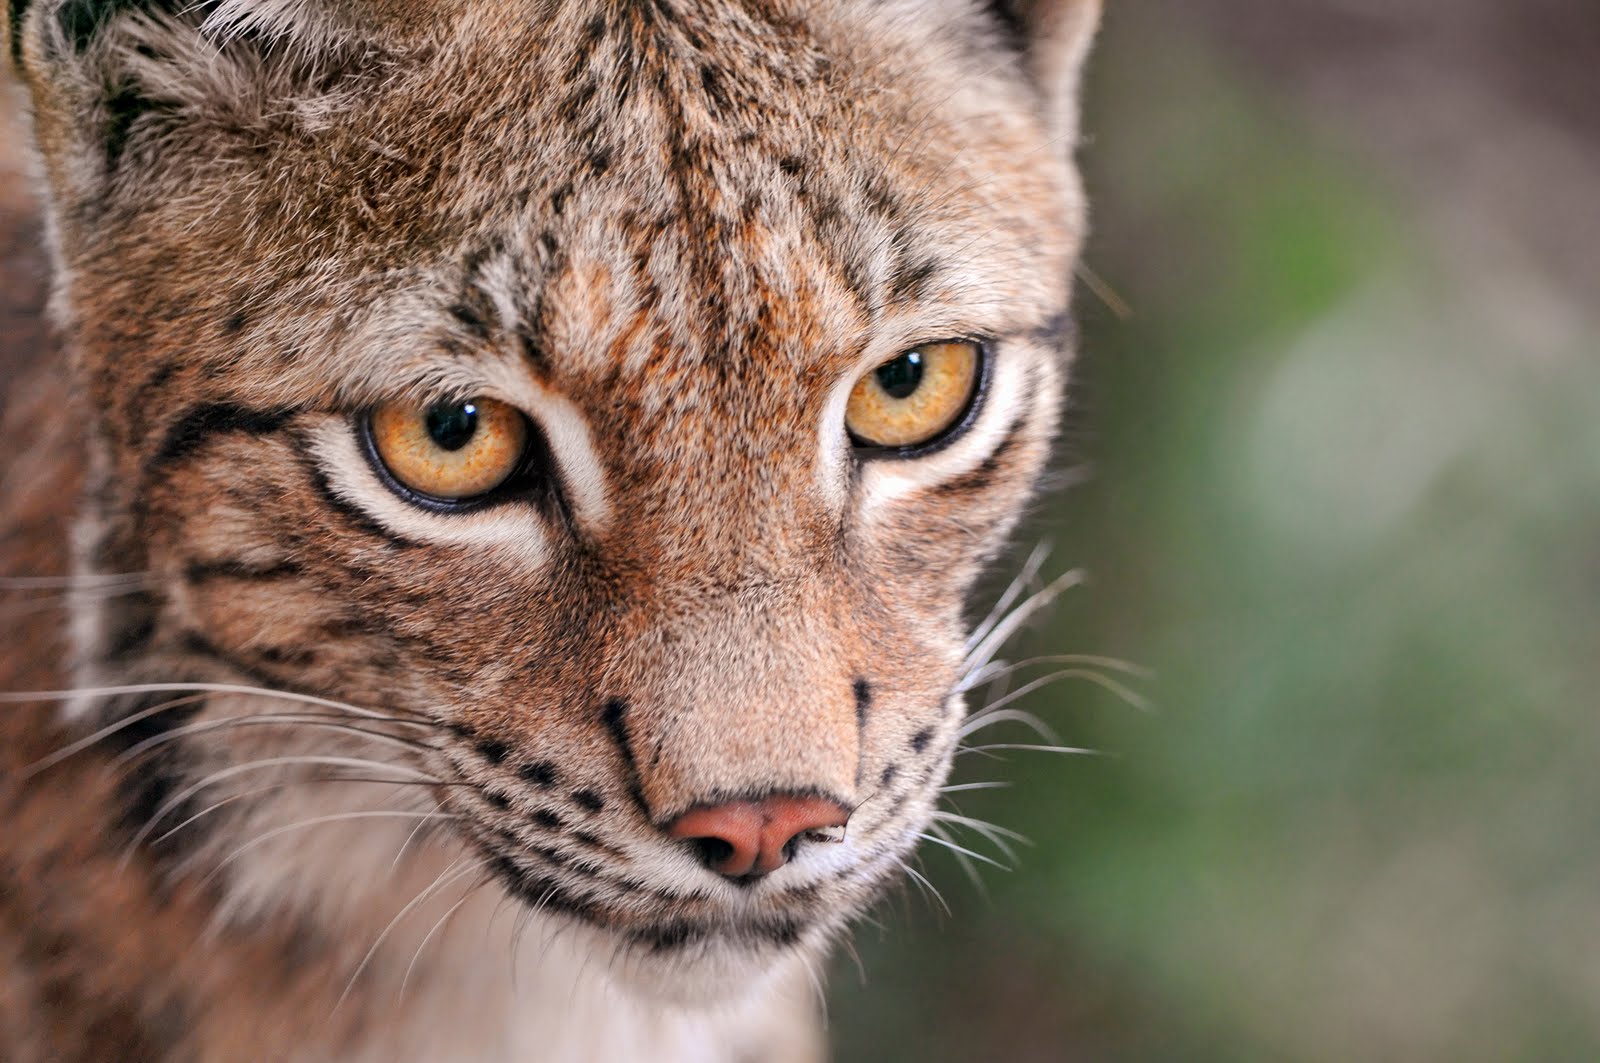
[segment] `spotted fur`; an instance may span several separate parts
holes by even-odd
[[[819,1051],[811,971],[849,921],[893,881],[929,817],[959,739],[966,597],[1005,541],[1048,453],[1066,375],[1070,278],[1085,226],[1074,165],[1077,78],[1099,9],[1095,0],[632,0],[359,0],[10,0],[5,45],[28,98],[43,184],[58,355],[26,305],[6,318],[6,564],[15,572],[58,571],[66,507],[73,505],[70,672],[41,618],[0,648],[9,689],[75,688],[60,719],[24,713],[8,724],[0,1025],[10,1059],[813,1058]],[[533,418],[551,454],[548,490],[472,513],[435,513],[400,498],[376,473],[355,426],[380,401],[478,394],[512,403]],[[853,381],[917,342],[979,340],[991,371],[971,428],[946,447],[905,461],[853,454],[842,423]],[[662,828],[693,807],[772,794],[820,795],[851,810],[844,831],[802,839],[786,867],[752,884],[723,880]]]

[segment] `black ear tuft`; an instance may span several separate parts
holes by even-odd
[[[88,47],[114,16],[126,12],[141,12],[171,14],[204,6],[204,3],[186,3],[182,0],[66,0],[57,11],[57,19],[65,39],[79,53]],[[13,45],[15,49],[17,37],[13,37]]]
[[[20,67],[22,51],[22,31],[23,23],[31,0],[7,0],[7,38],[9,43],[12,63],[14,67]]]
[[[1016,50],[1043,98],[1052,124],[1069,144],[1076,137],[1079,79],[1099,21],[1103,0],[984,0],[983,6],[1004,43]]]
[[[1021,53],[1027,52],[1030,37],[1028,20],[1021,10],[1019,0],[988,0],[984,5],[1001,31],[1005,42]]]

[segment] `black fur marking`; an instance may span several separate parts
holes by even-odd
[[[602,713],[602,721],[622,755],[628,779],[627,785],[630,793],[648,819],[653,818],[643,793],[637,764],[626,725],[627,702],[620,698],[612,698],[605,703]]]
[[[873,698],[873,693],[871,685],[867,679],[859,677],[854,680],[853,689],[858,727],[864,728],[868,712],[871,706]]]
[[[131,615],[121,618],[125,622],[117,627],[103,653],[104,659],[109,662],[123,661],[144,651],[153,641],[158,629],[158,613],[152,602],[148,609],[138,610]],[[119,603],[119,608],[126,610],[132,603]],[[151,601],[150,595],[139,595],[147,601]]]
[[[519,770],[518,775],[526,781],[542,788],[547,788],[553,785],[557,778],[557,771],[554,765],[546,761],[538,761],[523,765]]]
[[[124,86],[112,91],[105,99],[107,118],[104,136],[104,147],[108,170],[116,170],[120,164],[134,124],[141,117],[159,109],[157,104],[131,87]]]
[[[898,302],[918,302],[926,299],[928,283],[942,270],[942,264],[939,259],[930,256],[921,259],[913,265],[908,265],[902,262],[893,273],[889,285],[889,295],[892,300]]]
[[[594,790],[585,788],[573,792],[571,796],[574,802],[590,812],[600,812],[605,806],[603,798]]]
[[[229,580],[245,582],[269,582],[296,577],[303,571],[298,564],[288,561],[266,565],[252,565],[235,559],[218,561],[192,562],[185,567],[184,580],[193,587],[217,580]]]
[[[562,831],[565,827],[565,823],[558,814],[547,809],[539,809],[533,813],[532,819],[545,828],[556,831]]]
[[[706,95],[713,105],[713,110],[720,111],[728,111],[730,104],[730,99],[722,83],[721,76],[715,68],[709,65],[701,67],[701,86]]]
[[[504,811],[510,809],[510,801],[506,796],[496,791],[490,790],[484,790],[483,795],[488,802],[498,809]]]
[[[223,664],[246,677],[258,686],[289,692],[295,692],[283,679],[239,658],[213,643],[205,636],[195,630],[186,630],[182,632],[181,645],[185,652]]]
[[[119,785],[122,793],[118,826],[132,840],[180,787],[184,778],[187,759],[183,739],[165,740],[140,754],[135,771],[125,773]],[[155,693],[110,700],[100,717],[107,721],[123,720],[174,701],[183,701],[129,724],[102,739],[98,748],[107,754],[126,753],[150,741],[160,739],[194,720],[204,707],[204,698],[179,692]],[[152,839],[165,832],[157,829],[143,843],[152,855],[166,861],[179,855],[178,848],[196,837],[191,826],[156,845]],[[163,821],[169,827],[185,821],[189,814],[186,806],[170,811]]]
[[[985,6],[998,24],[1003,36],[1004,43],[1020,54],[1024,54],[1028,51],[1031,38],[1030,28],[1024,15],[1019,11],[1016,0],[990,0]]]
[[[239,309],[225,317],[221,324],[222,332],[226,335],[236,335],[243,331],[248,321],[248,313],[243,309]]]
[[[912,738],[910,743],[911,747],[915,752],[920,753],[924,751],[927,747],[932,738],[934,733],[932,728],[924,728],[916,733]]]
[[[12,61],[14,65],[20,68],[22,55],[22,34],[23,24],[31,0],[12,0],[8,5],[8,16]]]
[[[1070,312],[1064,310],[1055,315],[1042,326],[1029,333],[1029,338],[1052,350],[1062,350],[1069,340],[1075,340],[1077,332],[1076,322]]]
[[[305,471],[313,486],[329,509],[342,516],[351,527],[369,536],[380,539],[396,550],[412,549],[418,544],[391,531],[371,518],[364,510],[342,498],[333,489],[326,475],[298,442],[296,448]]]
[[[220,434],[244,434],[254,436],[265,436],[281,430],[300,410],[293,408],[255,410],[231,404],[206,404],[192,408],[168,432],[161,446],[147,463],[144,471],[147,478],[188,457],[201,448],[210,437]]]
[[[484,758],[492,764],[498,765],[504,761],[510,752],[509,746],[504,742],[490,738],[482,738],[477,741],[477,750]]]
[[[893,782],[899,770],[896,765],[891,764],[886,767],[881,774],[879,782],[880,787],[887,787]]]
[[[465,302],[452,305],[448,311],[454,319],[465,327],[475,338],[485,341],[489,339],[490,331],[488,323],[483,316],[474,308]]]
[[[63,33],[77,51],[82,52],[116,15],[126,12],[172,13],[184,5],[183,0],[68,0],[57,11],[57,20]],[[204,2],[192,6],[204,6]]]

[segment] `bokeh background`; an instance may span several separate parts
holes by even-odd
[[[910,887],[856,937],[864,976],[845,955],[831,977],[830,1021],[842,1061],[1600,1060],[1600,290],[1600,6],[1592,0],[1113,0],[1091,83],[1085,162],[1098,212],[1088,263],[1101,291],[1082,294],[1083,349],[1060,481],[1020,543],[1054,542],[1046,575],[1082,565],[1091,575],[1007,655],[1101,652],[1149,667],[1142,711],[1088,681],[1065,680],[1022,700],[1068,743],[1106,751],[1094,759],[1021,752],[961,757],[960,781],[1010,780],[1011,790],[955,793],[960,811],[1029,835],[1016,872],[979,865],[981,892],[949,853],[926,845],[922,867],[952,912]],[[974,736],[996,742],[1037,740],[1018,725]],[[958,831],[960,844],[1005,861],[982,836]]]

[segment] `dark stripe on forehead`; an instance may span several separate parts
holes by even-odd
[[[161,446],[145,466],[144,472],[147,479],[159,474],[164,468],[180,462],[198,450],[214,435],[225,434],[267,435],[281,430],[300,410],[294,407],[260,410],[232,404],[206,404],[193,407],[168,431]]]

